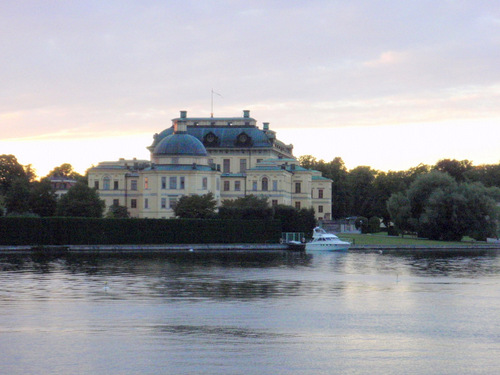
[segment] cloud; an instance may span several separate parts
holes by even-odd
[[[251,109],[263,120],[296,127],[306,126],[309,120],[322,127],[368,125],[447,118],[498,116],[498,84],[500,80],[500,40],[498,32],[499,6],[489,1],[431,2],[367,1],[331,1],[294,2],[284,1],[254,1],[247,3],[228,1],[201,2],[111,1],[105,3],[89,1],[59,2],[26,1],[3,4],[0,14],[3,36],[0,42],[0,54],[9,57],[0,61],[0,125],[4,137],[22,137],[47,134],[109,134],[115,132],[157,131],[168,125],[181,108],[201,116],[210,114],[210,91],[213,87],[225,97],[215,105],[216,112],[226,115],[239,114],[242,109]]]

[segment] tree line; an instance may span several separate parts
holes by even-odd
[[[498,237],[498,203],[500,199],[500,164],[475,166],[469,161],[444,159],[431,166],[422,164],[404,171],[380,171],[362,165],[348,171],[340,156],[328,162],[306,155],[299,158],[300,166],[320,171],[323,176],[332,179],[332,217],[336,219],[356,216],[361,226],[371,227],[375,222],[374,218],[380,218],[388,228],[392,228],[400,233],[413,232],[425,237],[446,240],[456,240],[466,235],[482,241],[485,237]],[[88,188],[86,176],[77,174],[69,163],[55,168],[38,181],[30,165],[22,166],[13,155],[0,155],[0,215],[15,215],[92,217],[129,218],[127,207],[113,206],[104,214],[105,206],[95,189]],[[226,218],[262,218],[277,217],[292,223],[288,231],[294,231],[299,227],[311,228],[314,224],[314,212],[310,210],[296,210],[292,207],[269,207],[267,202],[255,196],[234,201],[224,201],[217,214]],[[215,216],[216,204],[212,195],[195,197],[183,197],[176,208],[176,216],[183,218],[206,218]],[[56,199],[49,177],[66,177],[76,180],[77,184],[60,198]]]
[[[342,159],[338,157],[329,162],[318,160],[310,154],[299,158],[301,166],[321,171],[324,177],[332,179],[332,216],[337,219],[354,216],[365,218],[364,223],[368,226],[369,218],[376,217],[381,219],[388,228],[393,224],[399,233],[414,232],[425,238],[448,240],[457,240],[466,235],[482,241],[489,236],[497,237],[499,216],[498,207],[500,200],[500,164],[474,166],[469,160],[442,159],[433,166],[422,164],[404,171],[379,171],[367,166],[359,166],[348,171]]]
[[[104,209],[104,202],[100,200],[96,191],[87,187],[87,178],[77,173],[70,164],[66,163],[56,167],[38,181],[35,172],[30,165],[22,166],[14,155],[2,154],[0,158],[0,216],[7,214],[11,216],[38,216],[42,217],[57,216],[73,216],[72,212],[81,211],[85,214],[75,216],[100,217]],[[58,200],[49,177],[63,177],[77,181],[76,185],[64,196]]]

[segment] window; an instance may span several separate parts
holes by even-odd
[[[148,198],[145,198],[144,203],[144,208],[147,209],[149,208],[149,202]]]
[[[295,185],[295,193],[301,193],[301,184],[300,182],[296,182]]]
[[[252,184],[252,189],[253,191],[257,191],[257,181],[253,181]]]
[[[185,189],[185,177],[183,176],[181,176],[180,179],[179,187],[181,190]]]
[[[95,180],[97,181],[94,181],[94,188],[98,190],[99,188],[99,181]]]
[[[114,190],[118,190],[119,186],[119,181],[115,181],[117,180],[113,181],[114,182],[114,186],[113,188]]]
[[[103,182],[103,189],[106,190],[110,190],[110,178],[108,177],[104,177]]]
[[[169,189],[175,190],[176,188],[177,190],[177,177],[170,177],[169,180]]]
[[[300,210],[301,206],[300,202],[295,202],[295,208],[298,210]]]
[[[118,206],[119,204],[119,199],[113,199],[113,204],[114,206]]]
[[[162,190],[166,189],[166,177],[164,176],[162,177],[161,178],[161,189],[164,189]]]
[[[230,173],[230,159],[223,159],[223,173]]]
[[[219,191],[220,189],[220,179],[218,176],[216,179],[216,190]]]
[[[261,190],[264,191],[268,191],[268,179],[267,177],[263,177],[261,182],[262,188]]]
[[[277,180],[273,180],[273,191],[277,191],[278,189],[278,182]]]
[[[272,206],[277,206],[278,204],[278,200],[272,200]]]
[[[144,180],[144,188],[147,189],[149,188],[148,177],[145,177]]]
[[[319,189],[318,192],[318,198],[323,198],[323,189]]]
[[[131,199],[131,208],[137,208],[137,200],[135,199]]]
[[[223,184],[223,190],[225,191],[229,191],[230,189],[230,181],[224,181]]]
[[[202,188],[203,190],[207,190],[208,186],[208,181],[207,177],[203,177],[202,182]]]
[[[161,198],[161,207],[162,209],[166,209],[166,198]]]
[[[244,173],[246,171],[247,167],[247,159],[240,159],[240,173]]]
[[[320,205],[318,207],[318,213],[323,213],[323,207],[324,206]]]
[[[235,191],[240,191],[241,189],[241,181],[235,181],[234,188]]]
[[[136,191],[138,186],[137,184],[137,180],[131,180],[131,190]]]

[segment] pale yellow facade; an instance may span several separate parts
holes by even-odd
[[[89,186],[96,188],[108,207],[114,204],[126,206],[132,217],[147,218],[173,218],[175,203],[184,195],[201,195],[211,192],[219,205],[225,199],[236,199],[250,194],[267,197],[270,205],[284,204],[299,208],[313,208],[317,219],[331,220],[331,180],[322,177],[320,172],[302,168],[292,154],[293,146],[278,141],[274,132],[269,130],[269,124],[265,123],[263,129],[258,128],[254,119],[250,118],[247,110],[243,117],[219,118],[189,118],[183,110],[180,117],[172,120],[173,126],[154,136],[154,143],[147,148],[151,151],[151,160],[119,160],[115,162],[103,162],[89,171]]]

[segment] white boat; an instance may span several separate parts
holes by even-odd
[[[335,234],[328,233],[323,229],[319,227],[315,227],[313,231],[313,237],[311,241],[306,243],[305,250],[308,251],[347,251],[351,244],[350,242],[343,241],[339,239]]]

